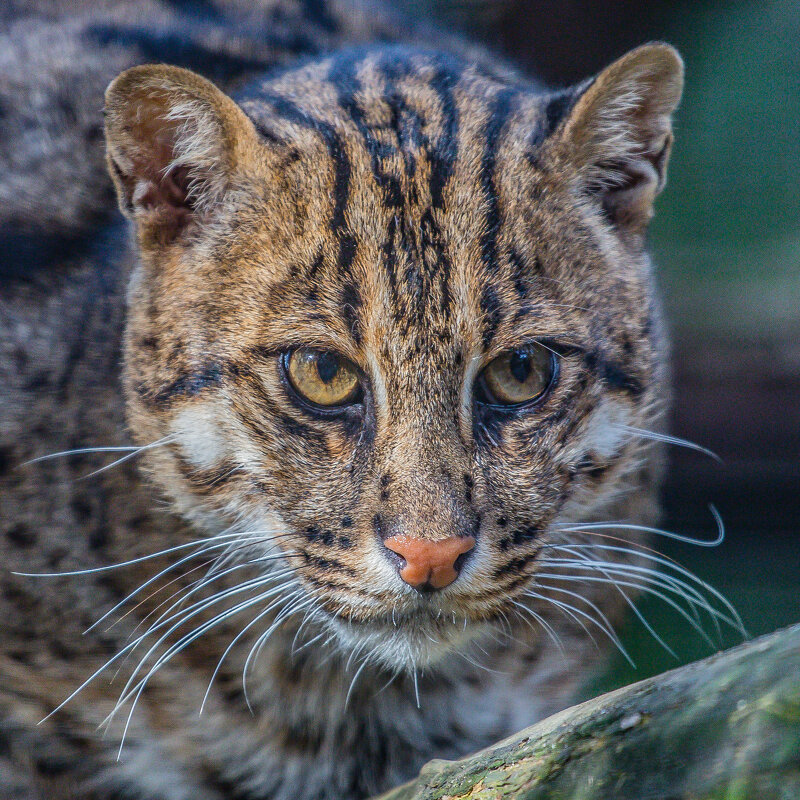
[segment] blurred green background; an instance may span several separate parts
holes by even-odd
[[[737,609],[752,636],[800,621],[800,11],[797,0],[766,2],[635,2],[624,0],[404,0],[408,5],[429,12],[506,54],[552,86],[566,85],[591,75],[633,46],[658,38],[676,45],[686,61],[686,92],[675,125],[676,139],[666,192],[659,200],[650,239],[672,331],[674,404],[671,432],[712,449],[723,458],[723,465],[691,451],[672,448],[664,493],[665,528],[712,539],[716,529],[707,504],[715,503],[726,523],[726,542],[713,550],[660,541],[657,547],[725,594]],[[586,689],[587,694],[597,693],[708,655],[713,649],[658,598],[640,601],[640,610],[677,655],[675,659],[632,617],[621,634],[636,669],[618,655],[605,675]],[[734,632],[724,630],[720,647],[741,641]]]

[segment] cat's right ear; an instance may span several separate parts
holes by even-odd
[[[578,191],[599,201],[608,217],[622,233],[640,237],[650,220],[654,199],[663,188],[673,138],[671,118],[680,100],[683,83],[683,62],[675,49],[663,42],[640,46],[620,58],[580,90],[578,98],[555,134],[556,143],[561,145],[562,162],[575,177],[574,185]]]
[[[126,70],[110,84],[105,95],[105,127],[108,166],[116,188],[122,212],[137,223],[141,245],[162,245],[174,240],[187,227],[209,214],[222,199],[232,176],[258,141],[253,124],[235,103],[207,80],[189,70],[163,65],[145,65]]]

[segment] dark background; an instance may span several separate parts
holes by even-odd
[[[707,503],[714,502],[726,523],[726,542],[713,550],[659,541],[659,548],[723,592],[738,610],[752,636],[800,621],[800,268],[800,6],[793,0],[738,2],[649,2],[622,0],[404,0],[416,10],[431,13],[506,54],[552,86],[564,86],[589,76],[629,49],[652,39],[674,43],[686,61],[686,90],[675,124],[676,139],[667,189],[658,202],[650,239],[672,331],[674,399],[671,432],[710,448],[723,459],[723,464],[688,450],[672,447],[663,498],[665,528],[711,538],[716,530]],[[586,691],[611,688],[709,654],[711,648],[659,600],[643,600],[640,610],[679,656],[676,661],[634,620],[622,637],[636,664],[635,670],[618,657],[605,677]],[[723,632],[723,646],[740,641],[733,632]]]

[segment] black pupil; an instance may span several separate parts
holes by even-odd
[[[528,352],[523,350],[518,350],[512,352],[509,358],[509,369],[514,378],[521,383],[526,383],[531,371],[530,357]]]
[[[329,352],[324,352],[317,355],[316,363],[318,374],[323,383],[327,384],[334,379],[339,370],[339,361],[337,356]]]

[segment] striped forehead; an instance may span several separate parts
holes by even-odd
[[[306,284],[315,301],[325,298],[333,312],[337,307],[357,339],[373,314],[383,323],[393,320],[402,339],[427,339],[426,346],[454,334],[454,312],[462,324],[483,325],[478,317],[491,317],[499,302],[491,279],[498,269],[497,239],[501,218],[496,180],[498,152],[505,141],[525,129],[526,146],[544,137],[548,118],[546,108],[529,94],[450,56],[397,48],[344,54],[252,88],[241,103],[267,142],[307,142],[328,155],[322,168],[331,172],[331,204],[326,226],[326,243],[305,270]],[[509,120],[517,117],[516,131],[510,131]]]

